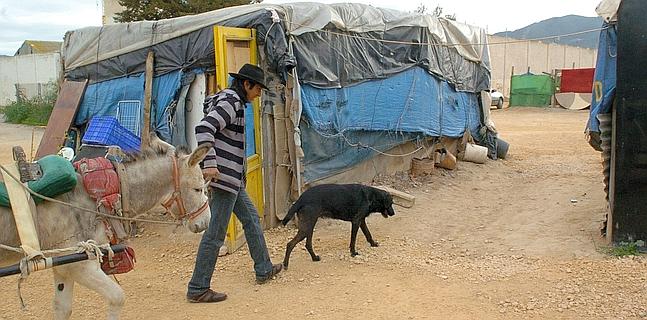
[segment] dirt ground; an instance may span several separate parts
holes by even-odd
[[[411,181],[405,174],[382,179],[416,196],[416,205],[409,209],[396,207],[397,215],[386,220],[377,214],[369,218],[368,224],[380,247],[372,248],[358,235],[359,257],[351,258],[348,251],[350,224],[328,220],[320,221],[315,232],[314,249],[323,259],[318,263],[311,262],[303,244],[292,255],[290,269],[265,285],[255,285],[251,261],[245,248],[220,259],[212,284],[214,289],[228,292],[229,299],[221,303],[206,305],[188,304],[184,298],[200,236],[165,227],[147,226],[143,236],[131,242],[139,256],[135,271],[118,277],[127,294],[123,319],[507,319],[647,319],[647,260],[644,256],[617,258],[605,253],[605,244],[598,235],[605,210],[600,155],[587,145],[583,135],[587,112],[537,108],[493,109],[493,117],[502,138],[511,144],[507,160],[491,161],[483,165],[461,162],[455,171],[438,170],[430,177]],[[21,312],[16,294],[17,277],[0,279],[0,319],[51,319],[52,277],[48,271],[31,276],[22,288],[28,308]],[[73,319],[103,318],[106,306],[95,294],[77,286]],[[292,228],[276,228],[265,233],[274,262],[282,261],[285,244],[297,231]],[[2,161],[6,161],[10,146],[31,136],[29,127],[0,125]]]

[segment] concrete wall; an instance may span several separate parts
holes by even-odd
[[[488,39],[490,52],[491,72],[492,79],[491,86],[496,89],[504,93],[505,97],[509,97],[511,73],[514,67],[514,74],[517,75],[526,73],[530,67],[530,72],[537,74],[544,72],[552,74],[555,69],[586,68],[594,67],[597,55],[597,50],[535,41],[519,40],[489,35]]]
[[[17,84],[25,96],[28,98],[36,96],[44,90],[45,86],[51,82],[57,83],[62,73],[62,65],[61,58],[59,53],[50,53],[46,54],[36,54],[6,57],[4,56],[0,57],[0,105],[6,105],[17,100]]]

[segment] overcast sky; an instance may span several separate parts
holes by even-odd
[[[405,11],[414,11],[421,3],[432,10],[438,5],[444,9],[444,13],[456,15],[458,21],[467,23],[485,28],[491,33],[509,30],[516,30],[529,24],[550,18],[572,14],[586,16],[595,16],[595,8],[601,0],[490,0],[486,1],[472,0],[356,0],[356,2]],[[101,25],[102,0],[0,0],[0,55],[13,55],[24,40],[47,40],[62,41],[65,31],[90,26]],[[270,3],[298,2],[289,0],[264,0]],[[341,1],[320,0],[316,2],[333,3]]]

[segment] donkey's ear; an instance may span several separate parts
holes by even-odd
[[[150,137],[150,147],[157,152],[160,152],[167,155],[174,155],[176,150],[176,148],[172,145],[160,139],[155,132],[151,132]]]
[[[191,154],[188,163],[189,167],[192,167],[200,163],[206,156],[209,151],[213,146],[212,144],[200,144]]]

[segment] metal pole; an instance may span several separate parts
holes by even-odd
[[[29,272],[35,271],[39,271],[47,269],[53,267],[82,261],[90,259],[86,253],[76,253],[67,255],[43,259],[43,264],[44,268],[37,268],[33,271],[31,267]],[[20,268],[20,264],[16,264],[9,266],[0,268],[0,278],[2,277],[19,274],[21,273]],[[111,246],[111,248],[114,253],[123,252],[126,248],[126,244],[119,244]],[[105,249],[101,249],[101,251],[105,256],[109,252]],[[51,264],[50,261],[44,261],[51,259]]]

